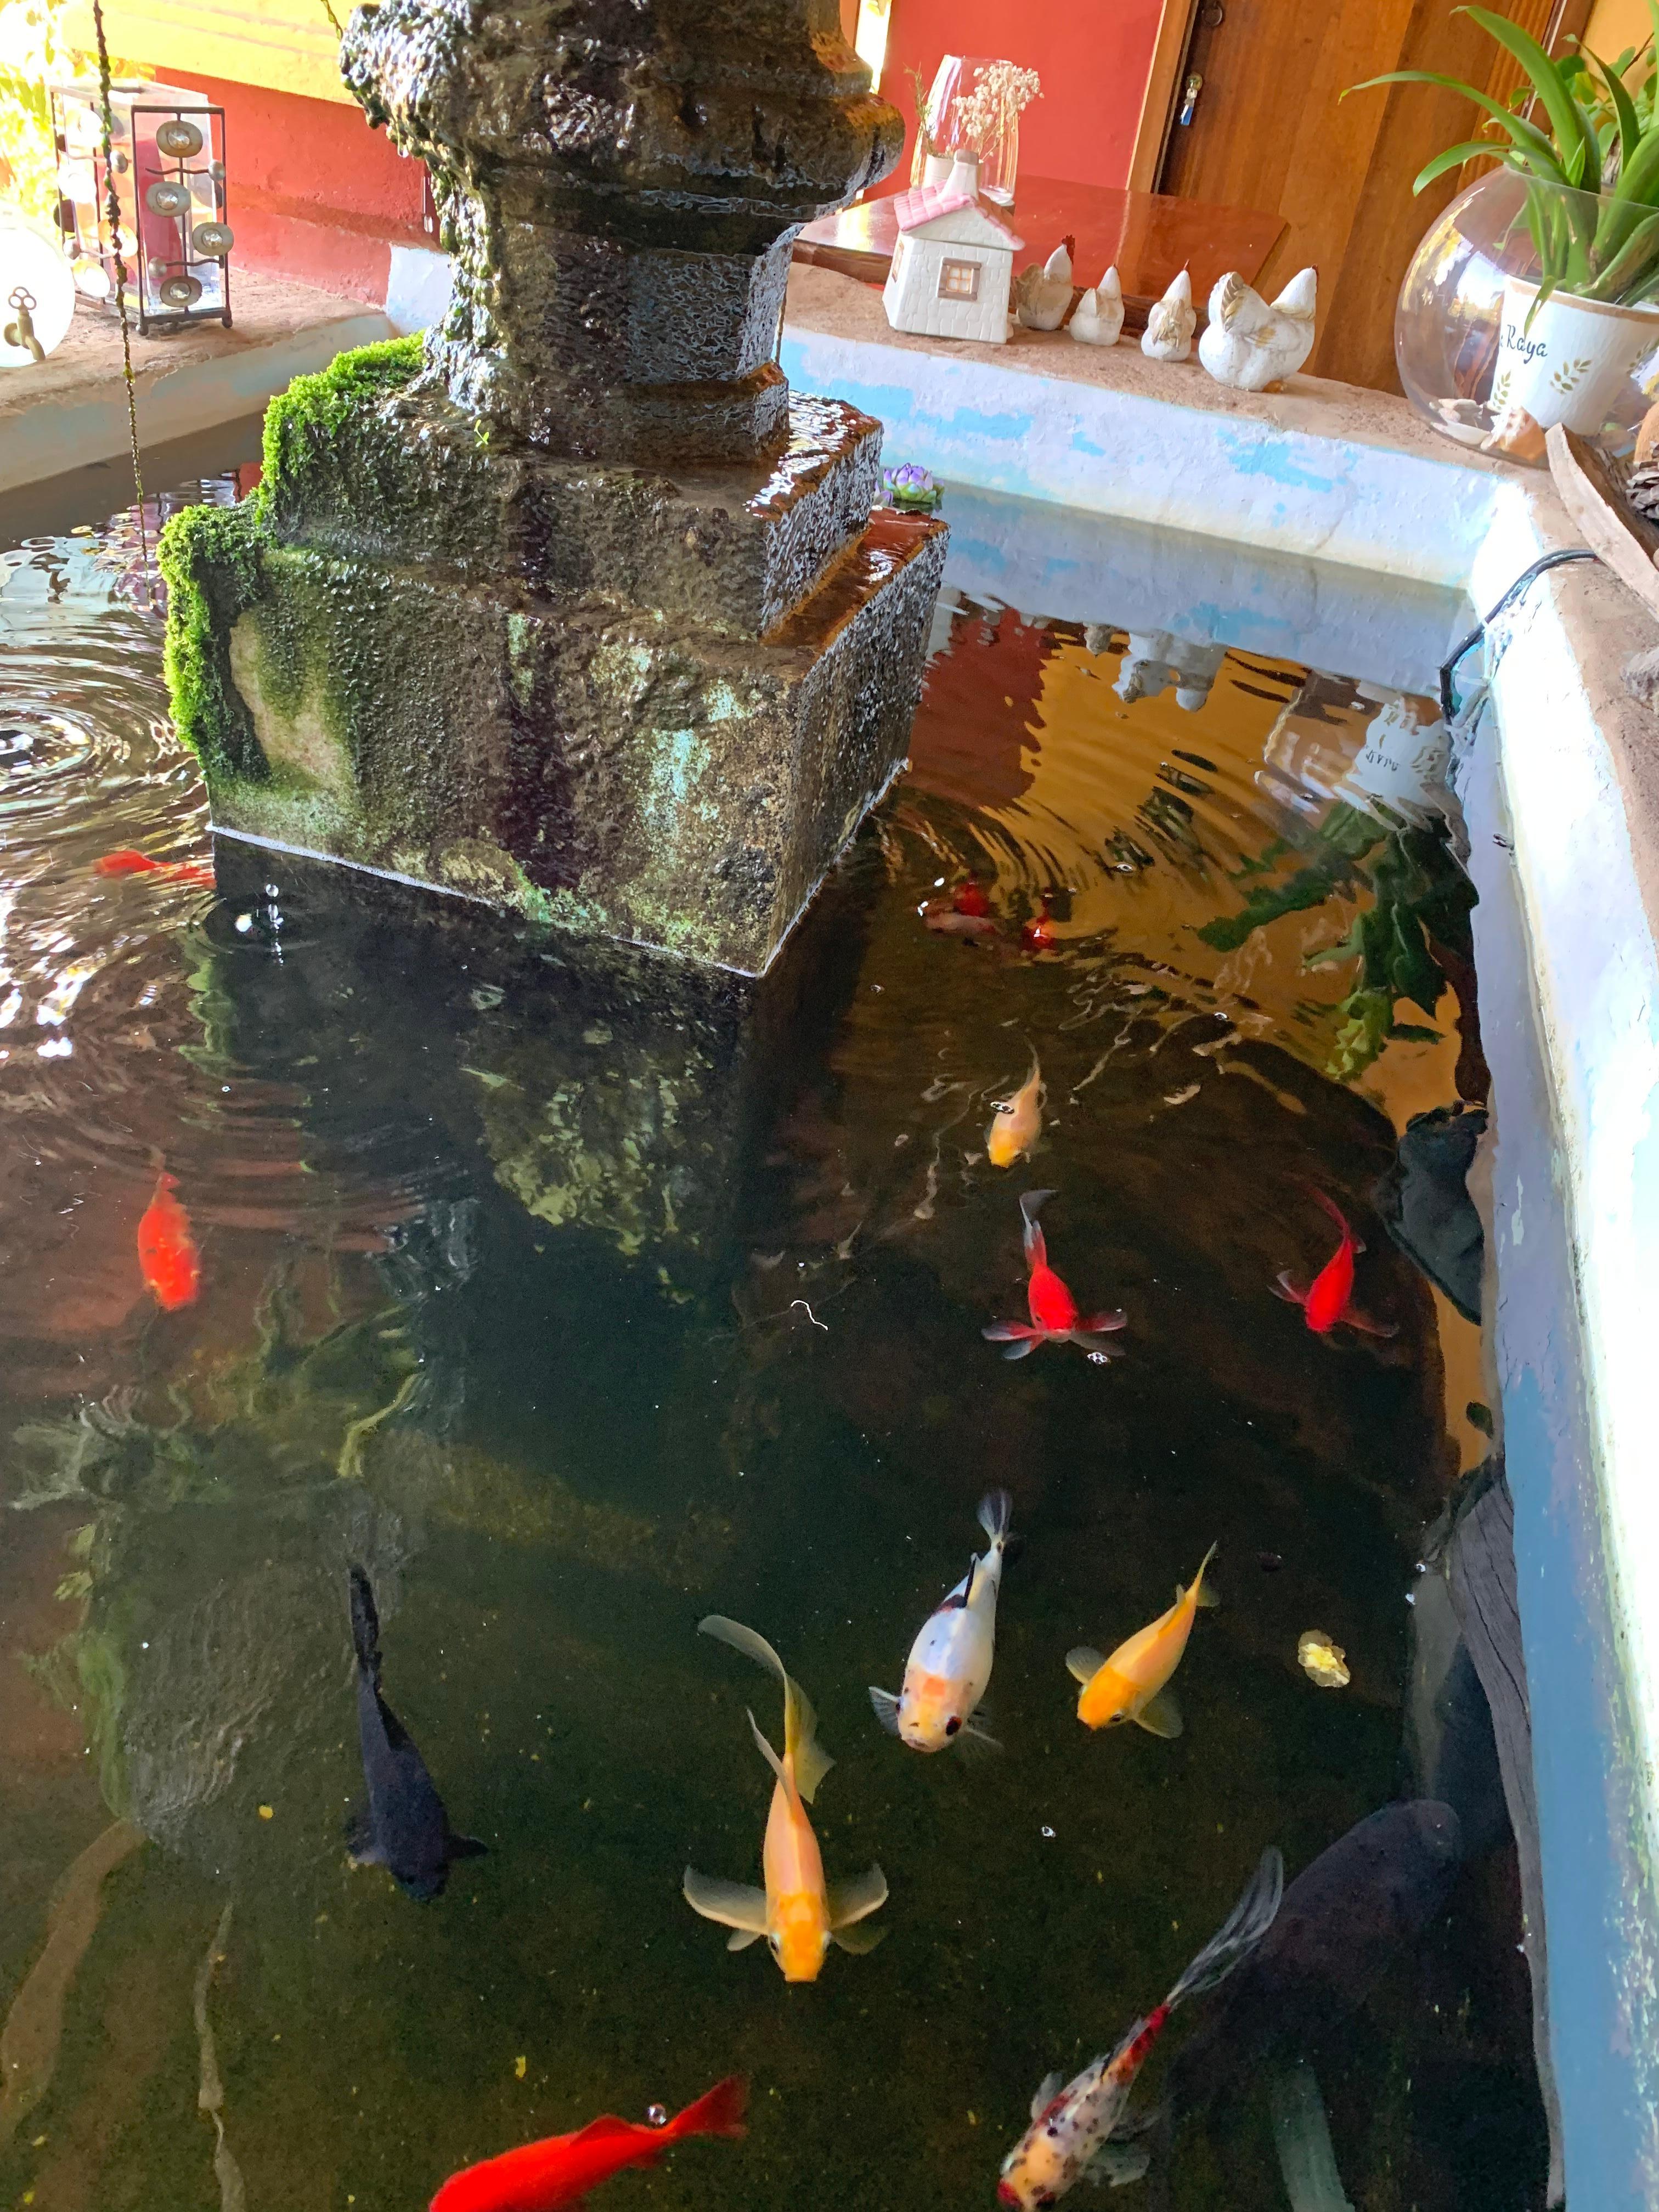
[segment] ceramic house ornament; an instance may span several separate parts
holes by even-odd
[[[1109,267],[1098,284],[1083,292],[1068,327],[1072,337],[1091,345],[1112,346],[1118,341],[1124,319],[1124,307],[1119,272],[1115,265]]]
[[[963,165],[959,164],[944,185],[923,185],[897,196],[894,203],[898,236],[883,295],[884,307],[892,328],[922,334],[1000,343],[1006,343],[1013,256],[1024,242],[978,201],[972,191],[962,189]]]
[[[1242,391],[1258,392],[1274,388],[1302,367],[1311,351],[1316,334],[1316,271],[1310,266],[1298,273],[1270,305],[1235,271],[1219,278],[1209,298],[1207,323],[1198,345],[1200,362],[1217,382]]]
[[[1196,319],[1188,271],[1183,268],[1170,283],[1162,299],[1151,307],[1140,349],[1150,358],[1169,362],[1184,362],[1191,356]]]
[[[1069,234],[1051,254],[1041,270],[1033,264],[1022,272],[1013,289],[1019,322],[1026,327],[1040,331],[1057,331],[1072,303],[1073,288],[1072,252],[1076,241]]]

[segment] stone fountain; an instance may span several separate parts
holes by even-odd
[[[791,247],[799,226],[884,174],[898,156],[902,125],[842,39],[835,0],[368,0],[348,23],[342,69],[371,120],[429,166],[456,278],[450,311],[428,336],[349,354],[271,404],[260,495],[236,508],[193,508],[169,524],[161,556],[169,587],[168,671],[179,727],[203,759],[216,830],[382,872],[586,933],[659,947],[759,974],[904,756],[945,552],[942,525],[878,507],[880,426],[847,404],[792,393],[775,361]]]

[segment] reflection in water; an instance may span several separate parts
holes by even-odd
[[[1272,616],[1273,573],[1232,560],[1200,624],[1141,599],[1100,606],[1061,564],[1012,607],[988,597],[991,542],[971,507],[905,782],[854,847],[780,966],[760,985],[525,932],[292,859],[222,842],[216,896],[188,878],[209,856],[198,784],[167,734],[155,618],[124,585],[126,532],[33,542],[7,557],[0,884],[1,1616],[34,1679],[0,1705],[0,2051],[51,2052],[6,2080],[0,2190],[52,2212],[221,2203],[419,2205],[461,2168],[746,2075],[753,2103],[742,2148],[666,2160],[648,2183],[658,2204],[988,2203],[1041,2075],[1077,2075],[1224,1920],[1267,1850],[1292,1877],[1261,1946],[1148,2049],[1113,2142],[1175,2205],[1268,2212],[1291,2160],[1330,2157],[1352,2201],[1449,2212],[1539,2203],[1546,2160],[1510,1844],[1483,1701],[1453,1623],[1417,1620],[1423,1537],[1480,1434],[1479,1242],[1462,1188],[1483,1095],[1463,882],[1429,711],[1371,646],[1387,623],[1340,603],[1358,678],[1308,669]],[[806,1826],[828,1870],[810,1939],[886,1940],[793,1988],[756,1948],[728,1960],[680,1894],[689,1863],[737,1936],[769,1932],[784,1893],[760,1844],[781,1797],[798,1869],[806,1839],[697,1623],[755,1620],[811,1686],[835,1770]],[[1137,1669],[1111,1731],[1079,1726],[1065,1665],[1091,1634]],[[1273,1299],[1333,1261],[1321,1194],[1368,1243],[1328,1329]],[[936,1609],[978,1499],[1006,1489],[1024,1549],[981,1562]],[[1188,1638],[1195,1594],[1137,1633],[1213,1545],[1219,1604]],[[1121,1358],[995,1358],[988,1322],[1015,1349],[1078,1333]],[[921,1620],[888,1738],[869,1703]],[[1313,1621],[1349,1677],[1332,1695],[1297,1656]],[[781,1753],[806,1820],[801,1716]],[[1302,620],[1340,595],[1297,571]],[[162,867],[100,872],[128,849]]]

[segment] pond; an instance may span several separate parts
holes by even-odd
[[[1507,2212],[1542,2203],[1547,2156],[1515,1869],[1484,1716],[1416,1616],[1428,1531],[1490,1445],[1466,1260],[1401,1249],[1396,1144],[1412,1117],[1484,1095],[1455,811],[1431,774],[1434,667],[1459,609],[1118,530],[1073,546],[1062,517],[952,493],[955,544],[908,775],[854,842],[783,957],[761,984],[509,927],[478,908],[221,839],[167,724],[161,640],[128,512],[15,544],[0,579],[0,2201],[57,2212],[423,2207],[455,2169],[609,2112],[638,2122],[738,2073],[751,2083],[748,2138],[687,2144],[613,2197],[665,2207],[988,2205],[1041,2081],[1112,2050],[1220,1924],[1270,1845],[1292,1876],[1391,1800],[1452,1795],[1445,1741],[1462,1742],[1461,1856],[1399,1938],[1380,1945],[1364,1896],[1327,1895],[1320,1955],[1258,2051],[1214,2037],[1219,1996],[1177,2014],[1134,2091],[1145,2115],[1177,2083],[1170,2154],[1122,2200],[1256,2212],[1283,2206],[1285,2064],[1310,2062],[1346,2198],[1366,2212]],[[833,1765],[811,1810],[832,1882],[883,1869],[882,1944],[799,1985],[688,1907],[684,1874],[757,1884],[772,1783],[744,1712],[782,1749],[777,1683],[697,1626],[717,1613],[769,1638],[813,1703]],[[984,1544],[979,1501],[1006,1489],[1012,1516],[985,1730],[927,1757],[883,1732],[868,1689],[898,1690],[913,1638]],[[379,1607],[384,1704],[416,1746],[466,1854],[426,1898],[347,1850],[366,1787],[348,1589],[360,1568]],[[1175,1675],[1184,1732],[1081,1726],[1067,1653],[1114,1648],[1164,1611],[1214,1547],[1213,1587]],[[1027,1319],[1021,1196],[1038,1190],[1048,1257],[1085,1316],[1121,1309],[1122,1328],[1008,1361],[986,1328]],[[1274,1281],[1308,1283],[1339,1248],[1328,1201],[1359,1236],[1350,1324],[1316,1330]],[[1025,1157],[993,1165],[986,1134],[1035,1068],[1042,1129]],[[253,480],[242,468],[171,495],[229,500]]]

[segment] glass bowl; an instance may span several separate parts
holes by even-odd
[[[1545,431],[1559,422],[1623,453],[1659,389],[1659,301],[1644,296],[1650,283],[1659,293],[1659,251],[1634,233],[1650,210],[1618,204],[1607,196],[1536,183],[1505,167],[1481,178],[1439,215],[1420,243],[1402,283],[1395,319],[1395,358],[1406,395],[1432,427],[1461,443],[1520,461],[1543,463]]]

